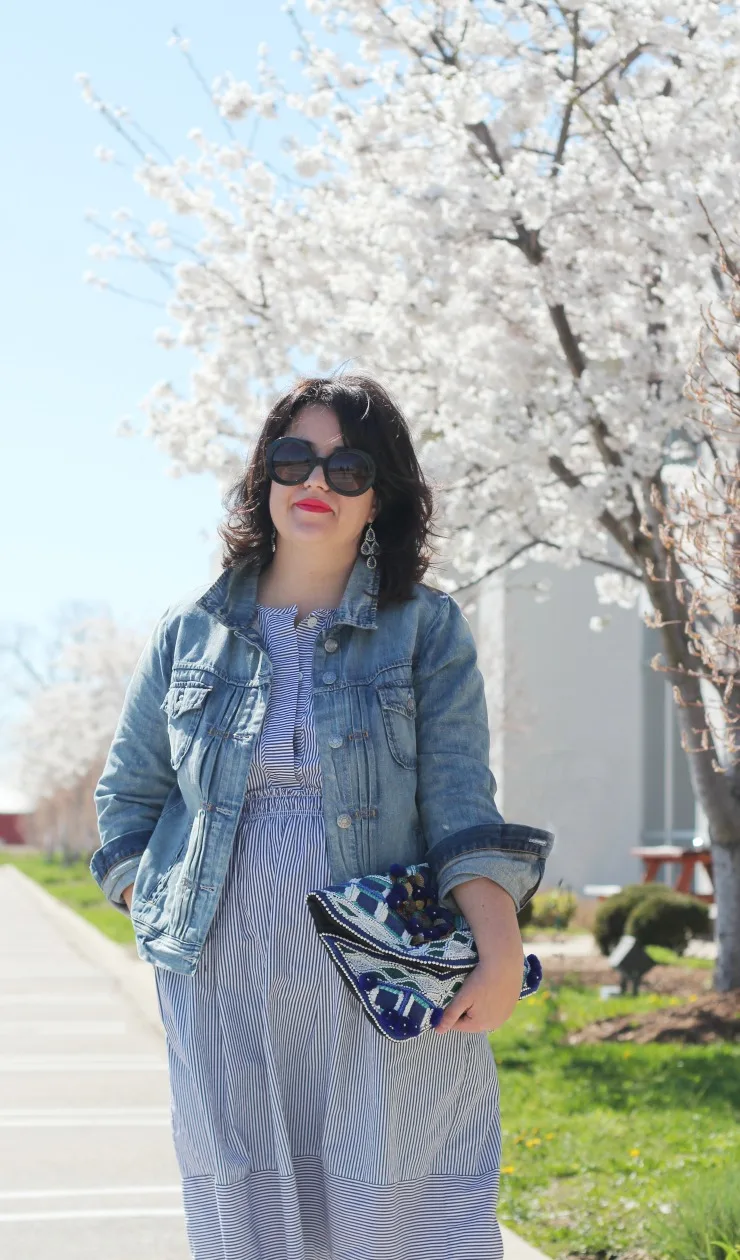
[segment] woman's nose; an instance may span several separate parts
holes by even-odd
[[[328,492],[328,487],[326,481],[323,468],[320,463],[316,463],[314,467],[307,477],[304,483],[305,487],[315,486],[319,486]]]

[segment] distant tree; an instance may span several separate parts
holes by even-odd
[[[89,851],[96,846],[97,835],[93,791],[116,727],[126,687],[142,647],[142,636],[100,616],[69,624],[48,654],[42,671],[24,649],[22,636],[5,637],[6,676],[24,679],[25,711],[12,730],[11,748],[17,768],[18,784],[34,803],[34,813],[29,823],[32,840],[44,847],[65,852]]]

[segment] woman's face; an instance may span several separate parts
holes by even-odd
[[[281,545],[330,548],[339,555],[356,553],[360,539],[368,522],[375,518],[376,498],[372,488],[361,495],[352,497],[338,494],[327,485],[322,468],[317,465],[305,481],[295,486],[285,486],[273,481],[270,486],[270,513]],[[305,406],[296,416],[285,435],[300,437],[310,442],[319,456],[327,456],[344,442],[336,414],[326,406],[314,404]],[[329,511],[310,510],[301,503],[321,505]]]

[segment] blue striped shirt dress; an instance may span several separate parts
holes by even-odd
[[[427,1034],[401,1043],[380,1036],[334,968],[317,935],[304,900],[306,892],[331,883],[323,825],[319,754],[313,725],[311,680],[315,638],[334,616],[333,610],[317,610],[296,624],[297,608],[259,607],[259,626],[274,668],[270,699],[247,782],[243,807],[224,888],[196,972],[189,976],[156,966],[157,993],[167,1041],[173,1138],[182,1180],[187,1231],[193,1260],[502,1260],[503,1250],[496,1214],[500,1156],[499,1094],[495,1064],[486,1033]]]

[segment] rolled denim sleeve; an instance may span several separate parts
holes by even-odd
[[[106,896],[112,905],[130,918],[130,912],[122,896],[123,891],[134,881],[141,859],[140,855],[134,858],[126,859],[112,868],[105,878]]]
[[[442,882],[449,904],[449,895],[456,886],[469,880],[483,876],[492,880],[502,887],[511,897],[518,911],[531,899],[540,884],[545,863],[538,857],[526,858],[522,857],[510,858],[496,855],[492,850],[481,853],[468,855],[465,860],[456,859],[453,872],[443,873]]]
[[[495,803],[496,782],[489,766],[490,740],[483,678],[477,664],[477,654],[472,632],[457,603],[446,595],[441,597],[439,610],[423,642],[414,671],[417,732],[417,806],[427,846],[427,860],[436,880],[440,902],[455,911],[459,908],[450,895],[456,885],[480,876],[488,877],[508,891],[519,911],[539,887],[554,838],[551,833],[521,824],[505,823]]]
[[[125,695],[122,710],[103,772],[94,793],[101,844],[92,857],[89,869],[105,895],[115,907],[129,914],[119,894],[134,881],[138,865],[167,799],[176,783],[176,773],[172,766],[167,718],[161,707],[170,685],[171,655],[167,639],[167,617],[166,613],[152,631],[136,666]]]

